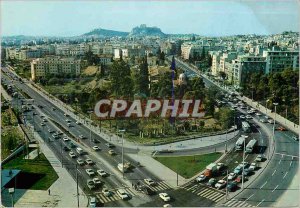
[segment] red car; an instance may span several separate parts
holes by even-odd
[[[279,126],[277,129],[277,130],[282,131],[286,131],[286,130],[283,126]]]

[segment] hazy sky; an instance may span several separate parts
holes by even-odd
[[[299,31],[299,4],[297,0],[241,1],[243,0],[227,1],[144,1],[140,2],[136,1],[49,1],[20,1],[9,0],[1,2],[1,35],[44,35],[73,36],[82,34],[99,27],[103,28],[129,32],[133,27],[142,24],[160,27],[164,33],[194,33],[202,35],[211,35],[216,36],[236,34],[269,34],[280,33],[286,30]]]

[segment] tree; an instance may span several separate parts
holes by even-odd
[[[139,85],[139,91],[140,93],[144,93],[145,95],[149,96],[150,92],[149,89],[149,73],[148,68],[147,59],[145,56],[142,61],[142,62],[139,67],[140,67]]]
[[[121,60],[113,62],[113,64],[110,71],[110,77],[112,86],[112,90],[113,92],[116,96],[120,96],[131,97],[133,94],[133,83],[131,78],[131,74],[129,65],[123,60]]]
[[[228,129],[229,128],[233,125],[234,121],[234,112],[229,108],[220,108],[219,115],[219,121],[224,129]]]

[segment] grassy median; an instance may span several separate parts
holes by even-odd
[[[190,178],[205,169],[206,166],[211,163],[216,161],[222,154],[223,153],[215,152],[217,153],[213,153],[201,155],[188,156],[170,157],[154,157],[154,160],[155,159],[164,165],[176,172],[180,175],[185,178]]]
[[[36,158],[32,160],[27,160],[23,159],[23,155],[20,156],[12,160],[5,164],[2,168],[5,169],[17,169],[21,170],[21,172],[19,176],[18,174],[17,181],[21,183],[17,183],[17,187],[20,188],[36,190],[46,190],[58,179],[58,175],[57,174],[47,159],[43,154],[41,154]]]

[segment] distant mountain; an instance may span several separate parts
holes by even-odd
[[[117,37],[115,36],[123,37],[127,36],[129,34],[128,32],[124,32],[118,31],[110,30],[99,28],[97,29],[95,29],[90,32],[84,34],[81,36],[86,36],[103,37]]]
[[[129,32],[129,36],[139,37],[140,36],[153,36],[166,37],[167,35],[161,31],[161,29],[157,27],[148,27],[144,24],[142,24],[142,25],[138,27],[134,27],[130,33]]]

